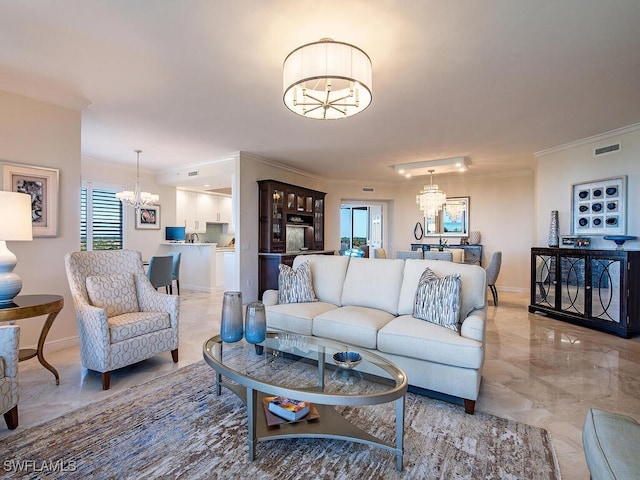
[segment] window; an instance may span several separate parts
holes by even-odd
[[[115,191],[104,188],[96,188],[88,184],[81,189],[81,227],[80,231],[81,239],[81,250],[101,250],[122,249],[124,245],[123,226],[123,208],[121,203],[115,196]]]

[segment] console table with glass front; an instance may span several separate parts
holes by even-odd
[[[551,317],[588,327],[614,333],[626,338],[640,333],[640,251],[606,250],[575,248],[531,248],[531,300],[528,311],[545,313]]]
[[[397,471],[401,471],[403,467],[404,405],[408,383],[406,374],[398,367],[389,361],[367,350],[320,338],[281,332],[269,332],[265,341],[257,347],[246,342],[224,343],[218,335],[206,341],[203,347],[204,360],[216,371],[216,393],[220,395],[222,385],[235,393],[246,405],[248,424],[248,451],[250,460],[254,460],[257,441],[290,438],[330,438],[357,442],[385,449],[395,454]],[[395,402],[395,444],[379,439],[343,417],[334,406],[360,406],[383,404]],[[315,420],[304,420],[293,423],[283,423],[273,429],[268,425],[263,403],[266,396],[280,396],[311,402],[320,416]],[[333,362],[333,355],[343,351],[358,352],[362,361],[353,369],[341,369]]]
[[[62,296],[58,295],[43,295],[19,295],[15,297],[11,303],[0,305],[0,322],[7,322],[47,315],[41,331],[36,349],[20,349],[19,356],[19,361],[23,361],[37,356],[40,363],[54,375],[57,385],[59,385],[59,376],[57,370],[44,359],[44,344],[49,331],[55,319],[64,306],[64,301]]]

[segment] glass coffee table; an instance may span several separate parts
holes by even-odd
[[[352,441],[386,449],[395,454],[397,470],[401,471],[403,467],[404,405],[408,377],[401,369],[389,361],[364,349],[325,339],[282,332],[269,332],[265,341],[258,345],[247,344],[244,340],[234,343],[224,343],[218,335],[204,342],[203,351],[204,360],[216,371],[216,393],[220,395],[222,386],[231,390],[246,404],[248,423],[248,456],[253,461],[258,441],[287,438],[325,438]],[[339,406],[364,406],[381,404],[395,402],[395,444],[375,437],[345,419],[334,407]],[[265,412],[264,397],[280,396],[312,402],[312,414],[297,422],[283,422],[274,426]],[[345,351],[358,353],[362,361],[352,368],[339,367],[334,360],[334,354]]]

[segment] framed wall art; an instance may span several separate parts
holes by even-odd
[[[627,176],[616,177],[572,185],[572,235],[626,235],[626,192]]]
[[[149,206],[143,207],[136,209],[136,220],[135,229],[160,229],[160,206],[156,205],[154,206]]]
[[[3,190],[29,194],[31,196],[33,237],[56,237],[58,233],[58,207],[59,185],[59,170],[55,169],[32,166],[3,164],[2,168]]]

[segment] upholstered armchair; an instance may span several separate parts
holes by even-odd
[[[18,372],[19,350],[19,326],[0,326],[0,411],[4,416],[8,429],[15,429],[18,425]]]
[[[144,271],[140,252],[129,250],[106,250],[68,253],[65,257],[67,275],[74,303],[79,333],[81,362],[85,368],[102,373],[102,382],[104,391],[109,388],[112,371],[144,360],[166,351],[170,351],[174,362],[178,363],[178,336],[179,302],[178,297],[157,292],[149,281]]]

